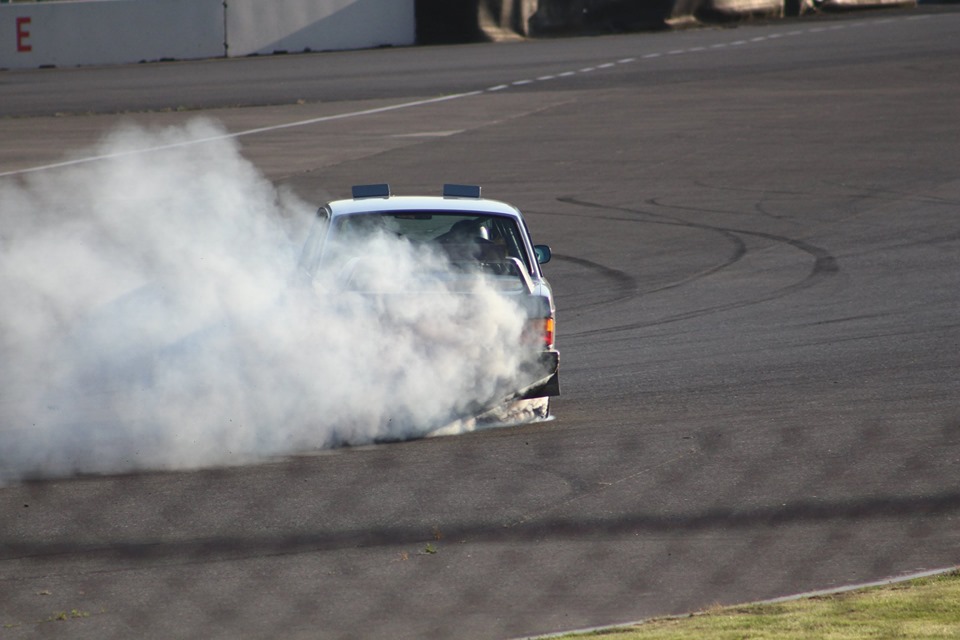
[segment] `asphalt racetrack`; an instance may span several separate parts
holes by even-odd
[[[438,193],[442,182],[474,183],[525,211],[537,242],[550,243],[556,256],[546,269],[558,296],[563,395],[553,403],[553,422],[400,443],[317,452],[236,468],[31,481],[0,489],[0,638],[509,638],[603,625],[868,581],[960,564],[960,175],[960,9],[940,7],[850,14],[667,33],[98,68],[0,72],[0,181],[22,181],[34,169],[73,159],[119,121],[174,126],[202,114],[222,122],[268,179],[318,204],[358,183],[389,182],[397,193]]]

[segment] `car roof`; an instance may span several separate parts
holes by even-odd
[[[503,215],[519,219],[521,215],[518,209],[512,205],[499,201],[482,198],[426,196],[390,196],[388,197],[373,197],[339,200],[328,203],[327,207],[331,212],[332,217],[368,213],[412,211],[426,211],[489,214]]]

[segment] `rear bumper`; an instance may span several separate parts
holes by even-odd
[[[519,399],[527,399],[556,396],[560,396],[559,369],[559,353],[556,349],[542,352],[537,362],[530,367],[530,377],[535,377],[535,382],[518,393]]]

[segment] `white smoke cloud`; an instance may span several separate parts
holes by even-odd
[[[0,484],[23,478],[144,469],[175,469],[240,463],[293,451],[470,429],[473,422],[460,420],[509,390],[527,353],[518,347],[524,321],[516,306],[488,286],[474,284],[469,295],[362,295],[337,293],[322,282],[303,287],[296,277],[301,240],[315,216],[315,208],[274,187],[241,154],[231,138],[189,145],[179,143],[221,136],[220,126],[198,119],[184,127],[152,132],[130,127],[113,132],[93,152],[110,158],[0,182]],[[365,272],[368,287],[403,292],[407,275],[436,269],[436,264],[404,242],[379,238],[379,265]],[[168,147],[145,154],[132,150]]]

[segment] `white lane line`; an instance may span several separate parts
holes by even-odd
[[[534,80],[529,79],[517,80],[510,83],[491,86],[486,89],[364,110],[333,115],[247,130],[183,142],[112,154],[77,159],[19,170],[0,172],[0,177],[12,176],[109,159],[233,138],[332,121],[370,115],[480,95],[484,93],[504,91],[513,86],[529,85],[536,82],[568,77],[581,73],[589,73],[601,69],[609,69],[617,65],[635,62],[637,58],[630,57],[593,66],[539,77]],[[896,19],[890,18],[868,22],[864,21],[791,31],[783,34],[774,34],[712,45],[671,50],[667,52],[653,52],[642,55],[641,59],[654,59],[666,55],[670,56],[707,50],[746,45],[771,39],[845,29],[851,27],[893,23],[899,20],[914,20],[927,19],[927,14]]]
[[[466,130],[455,130],[437,131],[413,133],[401,134],[394,134],[390,137],[397,138],[426,138],[447,137],[459,134]]]
[[[92,162],[125,157],[164,150],[183,147],[263,133],[333,121],[383,113],[433,104],[480,95],[484,92],[482,90],[468,92],[356,111],[330,115],[287,123],[262,127],[175,143],[71,160],[40,166],[0,173],[0,177],[6,177],[77,165]]]
[[[665,56],[673,56],[729,47],[746,45],[752,43],[759,43],[789,37],[793,37],[811,33],[816,33],[846,28],[847,25],[832,25],[828,26],[811,28],[806,30],[794,30],[782,33],[773,33],[762,36],[728,42],[717,43],[707,46],[695,46],[684,49],[675,49],[664,52],[653,52],[642,55],[641,59],[653,59]],[[499,91],[514,86],[527,85],[533,82],[550,80],[560,78],[612,68],[619,64],[635,63],[636,57],[621,58],[615,62],[609,62],[582,68],[576,71],[569,71],[537,77],[535,80],[517,80],[508,85],[500,85],[487,89],[487,91]],[[853,24],[857,26],[871,23],[861,22]],[[906,19],[917,18],[914,16]]]
[[[744,40],[717,43],[707,46],[696,46],[685,49],[676,49],[663,52],[652,52],[641,56],[642,59],[653,59],[665,56],[671,56],[706,51],[712,49],[722,49],[728,47],[739,46],[807,34],[844,29],[850,26],[864,26],[870,24],[882,24],[896,21],[897,19],[890,18],[871,22],[860,22],[809,28],[805,30],[797,29],[782,33],[773,33]],[[542,81],[572,76],[578,73],[589,73],[597,70],[608,69],[620,64],[625,64],[635,62],[637,57],[628,57],[612,62],[603,63],[596,66],[582,68],[577,71],[570,71],[538,77],[535,81]],[[534,81],[527,80],[514,81],[512,85],[520,85],[529,84]],[[509,87],[510,85],[499,85],[486,91],[502,90]],[[922,16],[909,16],[901,19],[911,20],[929,17],[924,15]]]

